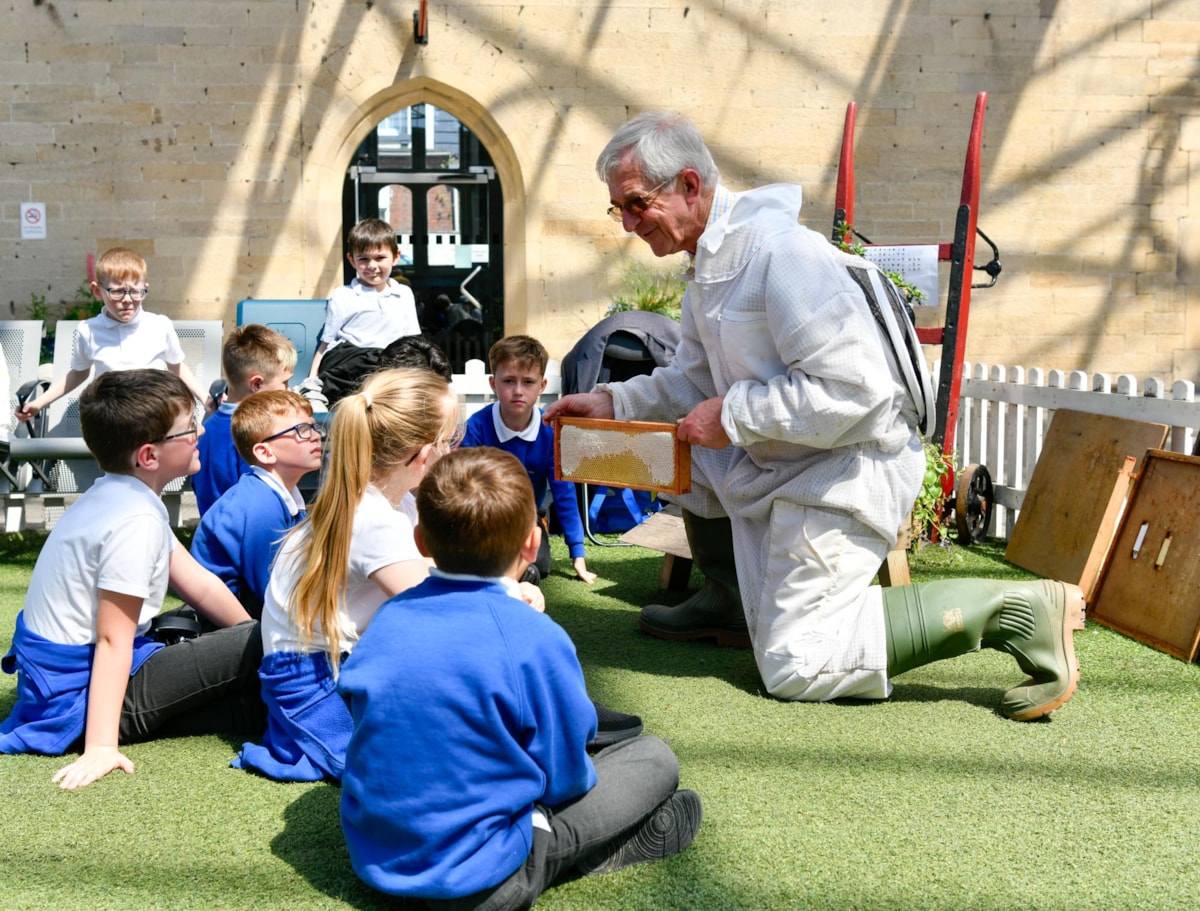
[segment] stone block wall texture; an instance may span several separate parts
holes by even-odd
[[[151,309],[181,318],[234,320],[236,302],[245,297],[325,297],[341,280],[341,185],[354,148],[381,118],[412,104],[429,101],[454,114],[483,139],[497,164],[505,196],[505,328],[538,334],[558,357],[604,313],[628,261],[650,261],[647,249],[602,215],[608,195],[592,169],[596,154],[621,121],[644,108],[674,108],[691,115],[710,142],[726,183],[736,189],[779,180],[804,184],[806,223],[828,234],[845,104],[858,102],[856,226],[875,242],[950,241],[975,94],[988,91],[979,225],[1000,247],[1004,270],[998,286],[972,296],[966,357],[975,361],[1200,380],[1200,10],[1194,0],[1001,0],[988,4],[957,0],[866,1],[845,8],[808,0],[521,0],[428,0],[429,44],[414,43],[412,16],[420,0],[190,0],[6,0],[0,20],[0,316],[26,318],[33,295],[69,300],[84,279],[85,257],[118,243],[139,249],[150,261]],[[22,202],[47,205],[47,240],[21,239]]]

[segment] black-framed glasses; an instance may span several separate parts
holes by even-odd
[[[661,192],[678,177],[678,173],[676,173],[643,195],[634,197],[620,204],[614,204],[605,211],[614,221],[622,222],[624,214],[627,213],[637,218],[641,217]]]
[[[149,288],[133,289],[135,288],[114,288],[104,287],[103,289],[109,296],[115,300],[122,300],[127,298],[134,302],[138,302],[142,301],[148,296]]]
[[[297,424],[277,433],[264,438],[263,442],[268,442],[294,433],[297,440],[304,442],[310,441],[315,438],[325,438],[326,432],[324,425],[311,422]]]
[[[187,430],[169,434],[153,442],[160,443],[167,442],[176,439],[181,439],[190,436],[198,436],[199,428],[195,419],[193,418],[192,422]]]

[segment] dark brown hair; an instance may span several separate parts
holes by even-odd
[[[116,474],[132,474],[135,453],[142,445],[158,441],[171,432],[172,426],[181,414],[192,413],[196,399],[181,378],[165,370],[153,369],[135,369],[106,372],[93,381],[79,397],[80,422],[85,443],[104,471]]]
[[[398,254],[398,244],[395,230],[389,223],[378,218],[368,218],[360,221],[353,226],[348,234],[347,244],[350,254],[354,256],[381,247],[389,249],[393,255]]]

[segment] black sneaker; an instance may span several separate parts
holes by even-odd
[[[643,730],[643,722],[639,716],[621,713],[593,701],[593,705],[597,715],[598,723],[596,736],[588,744],[588,749],[597,750],[639,735]]]
[[[658,807],[648,818],[629,835],[615,840],[586,856],[578,864],[579,870],[586,875],[610,873],[633,865],[657,861],[681,852],[689,846],[700,828],[702,816],[701,800],[696,792],[688,790],[678,790]]]

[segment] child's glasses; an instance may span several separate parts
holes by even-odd
[[[127,298],[134,302],[141,302],[146,298],[149,292],[148,288],[137,289],[129,288],[114,288],[104,287],[104,291],[114,300],[121,300]]]
[[[427,445],[440,447],[445,452],[449,452],[458,448],[461,444],[465,436],[465,426],[461,424],[457,425],[453,434],[448,438],[437,440]],[[423,446],[417,449],[410,458],[406,461],[405,465],[411,465],[421,453]]]
[[[446,448],[447,451],[452,451],[460,446],[465,436],[465,425],[459,424],[450,438],[441,441],[442,445]]]
[[[169,434],[154,442],[161,443],[190,436],[197,436],[199,430],[197,422],[193,419],[188,429],[178,432]]]
[[[298,441],[305,442],[310,441],[315,438],[325,438],[326,432],[324,425],[310,422],[297,424],[277,433],[264,438],[263,442],[271,441],[293,433]]]

